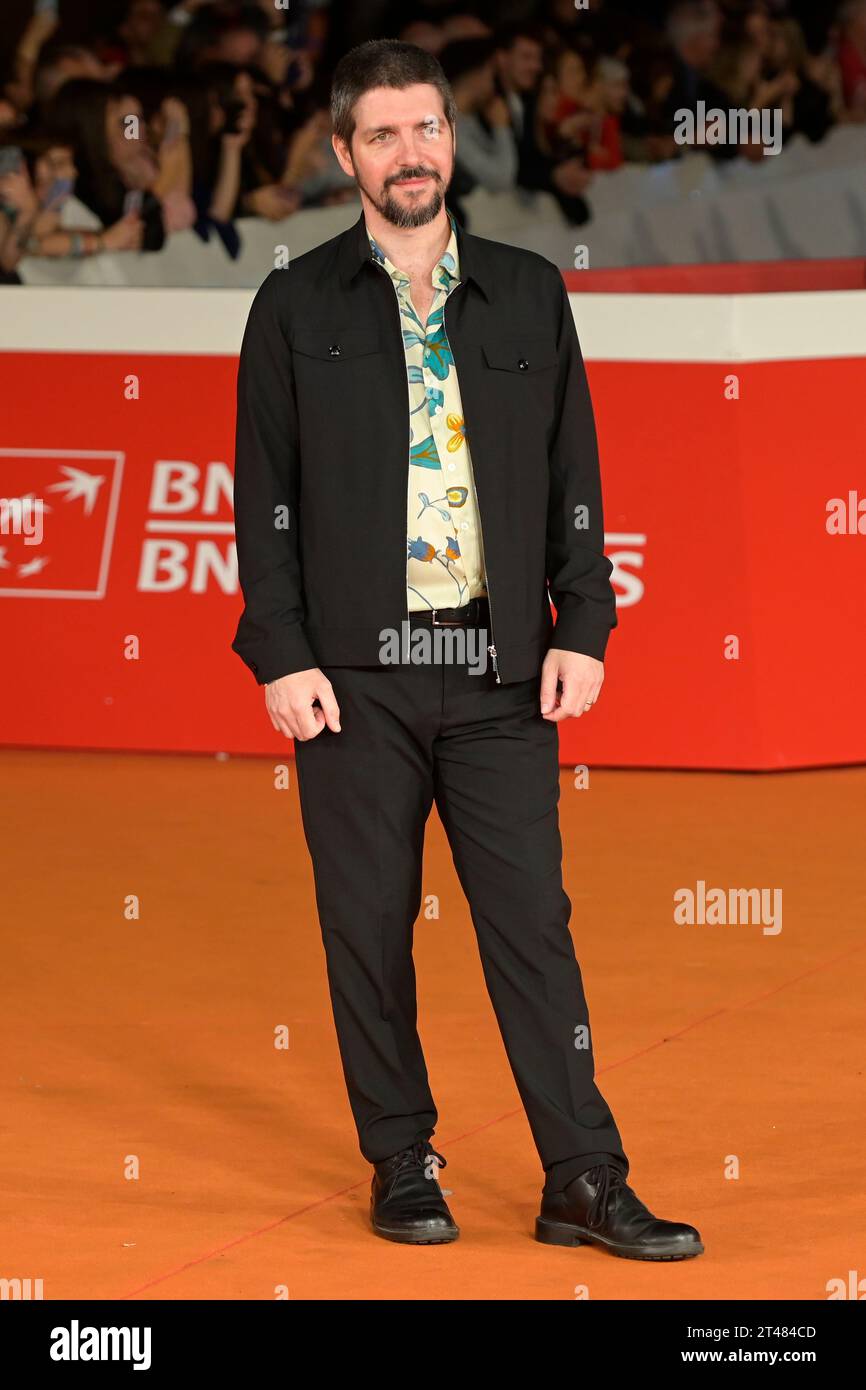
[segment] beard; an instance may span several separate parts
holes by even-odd
[[[396,227],[403,229],[419,227],[432,222],[438,215],[443,205],[446,187],[438,173],[431,169],[419,167],[414,170],[405,170],[385,188],[380,198],[375,198],[368,189],[362,188],[382,217]],[[423,193],[419,190],[413,202],[404,203],[391,193],[391,187],[401,179],[419,178],[429,176],[433,181],[432,189]]]

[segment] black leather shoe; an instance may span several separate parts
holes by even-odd
[[[705,1251],[699,1233],[693,1226],[664,1220],[655,1217],[626,1182],[622,1170],[613,1164],[600,1164],[577,1176],[560,1192],[542,1194],[541,1212],[536,1221],[536,1239],[550,1245],[575,1246],[584,1243],[594,1244],[616,1255],[631,1259],[670,1261],[693,1257]]]
[[[459,1229],[454,1222],[437,1181],[434,1158],[440,1167],[447,1166],[444,1158],[435,1151],[427,1140],[419,1140],[412,1146],[374,1165],[370,1203],[372,1228],[378,1235],[396,1242],[418,1244],[436,1244],[454,1241],[459,1237]]]

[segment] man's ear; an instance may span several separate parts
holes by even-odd
[[[331,141],[333,150],[343,172],[350,176],[354,177],[354,168],[349,147],[336,134],[332,134]]]

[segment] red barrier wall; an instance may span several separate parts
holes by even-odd
[[[635,329],[637,360],[595,360],[579,303],[576,318],[586,353],[602,448],[607,553],[614,562],[620,625],[610,638],[603,695],[592,715],[559,726],[563,764],[763,769],[860,762],[866,758],[863,631],[866,602],[866,354],[785,358],[785,341],[760,361],[742,361],[742,344],[720,343],[718,360],[647,360],[645,343],[665,337],[655,309],[635,296],[644,327]],[[41,496],[47,501],[42,545],[28,547],[20,535],[0,535],[5,680],[0,688],[0,741],[8,745],[281,754],[287,746],[265,716],[263,692],[230,648],[239,612],[230,492],[236,355],[139,351],[23,351],[7,348],[0,358],[4,399],[0,497]],[[824,296],[799,295],[796,316],[820,355],[833,335]],[[844,500],[846,532],[830,534],[827,514],[835,497]],[[852,299],[866,321],[866,293],[830,306],[846,323]],[[599,309],[635,317],[621,295]],[[125,398],[129,375],[139,378],[140,399]],[[78,303],[116,292],[75,290]],[[703,342],[693,355],[709,357],[717,350]]]

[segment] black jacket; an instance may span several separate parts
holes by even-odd
[[[384,627],[400,633],[407,618],[406,571],[409,438],[407,373],[397,297],[388,272],[372,261],[363,212],[352,228],[269,274],[255,295],[244,334],[238,372],[234,498],[239,577],[245,605],[232,646],[260,683],[318,666],[378,664]],[[549,645],[603,659],[609,633],[617,622],[610,561],[604,556],[602,500],[594,418],[582,356],[561,272],[537,253],[470,235],[457,223],[460,283],[447,299],[444,321],[458,375],[481,523],[492,633],[500,679],[504,684],[536,676]],[[558,614],[554,632],[547,587]]]

